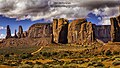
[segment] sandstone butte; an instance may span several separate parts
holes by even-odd
[[[99,41],[106,43],[110,41],[113,42],[120,42],[120,14],[119,16],[110,18],[111,24],[112,25],[97,25],[93,24],[90,22],[89,22],[84,18],[77,19],[72,21],[73,22],[70,22],[66,19],[62,18],[58,19],[53,19],[53,23],[39,23],[33,24],[33,25],[29,27],[28,31],[24,31],[21,25],[20,27],[19,25],[18,34],[16,30],[15,31],[15,36],[12,37],[11,34],[10,26],[8,25],[7,24],[6,39],[4,39],[4,41],[8,39],[14,38],[15,39],[23,39],[27,38],[28,40],[28,38],[33,39],[40,39],[39,42],[40,40],[39,44],[44,44],[55,43],[68,44],[66,43],[72,44],[89,45],[93,44],[94,42]]]

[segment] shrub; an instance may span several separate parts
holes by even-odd
[[[45,52],[42,53],[43,56],[48,58],[49,57],[51,56],[51,53]]]
[[[112,63],[114,66],[120,65],[120,61],[116,61]]]
[[[14,53],[11,53],[11,55],[14,55]]]
[[[29,53],[25,54],[27,53],[23,53],[21,56],[22,59],[24,59],[34,56]]]
[[[9,57],[10,55],[9,54],[5,54],[4,58],[5,57]]]
[[[104,67],[104,64],[100,62],[96,62],[98,63],[93,66],[97,67]]]
[[[105,50],[103,50],[99,53],[102,55],[104,55]]]
[[[25,64],[33,65],[33,63],[31,62],[26,62]]]
[[[36,64],[40,64],[39,65],[43,63],[36,61]]]
[[[109,50],[108,49],[105,53],[106,56],[108,56],[112,55],[112,52]]]
[[[88,68],[89,66],[100,67],[104,67],[104,64],[100,62],[92,61],[89,63],[88,64]]]
[[[57,55],[58,53],[57,52],[53,52],[52,55]]]
[[[115,51],[113,51],[113,55],[119,55],[119,52]]]
[[[71,63],[81,64],[85,62],[81,60],[72,60]]]
[[[17,63],[11,63],[10,66],[16,66],[20,65],[16,62]]]
[[[101,58],[101,61],[105,61],[106,60],[110,58]]]

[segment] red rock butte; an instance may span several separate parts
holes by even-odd
[[[51,38],[48,40],[52,42],[50,43],[57,43],[68,44],[66,43],[73,44],[79,44],[84,45],[88,44],[89,45],[99,40],[100,41],[107,43],[108,41],[115,42],[120,42],[120,16],[118,16],[116,17],[110,18],[111,24],[112,25],[97,25],[90,23],[92,22],[86,22],[88,21],[84,18],[77,19],[72,21],[73,22],[70,22],[66,19],[62,18],[58,19],[53,19],[53,23],[37,23],[32,25],[28,30],[28,31],[23,32],[22,26],[19,26],[19,31],[16,35],[16,29],[15,32],[15,36],[13,37],[12,38],[11,33],[9,25],[7,27],[7,34],[6,39],[13,38],[27,38],[25,37],[30,38]]]

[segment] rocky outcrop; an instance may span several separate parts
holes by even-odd
[[[79,39],[78,37],[79,41],[78,43],[81,44],[90,44],[94,42],[95,40],[95,35],[94,31],[95,33],[94,28],[94,24],[93,26],[91,22],[86,22],[81,25],[81,29],[79,33],[80,35]],[[80,41],[81,41],[81,42],[80,43]]]
[[[110,18],[111,24],[111,41],[114,42],[120,42],[120,15],[117,17]]]
[[[36,23],[38,24],[34,24],[29,28],[28,33],[28,37],[33,38],[40,38],[51,37],[52,31],[52,25],[49,23]]]
[[[22,26],[19,26],[18,38],[24,38],[23,30]]]
[[[16,33],[17,31],[15,29],[14,38],[18,38],[17,34]]]
[[[95,38],[94,30],[94,26],[91,24],[93,23],[87,22],[87,20],[83,18],[84,19],[78,19],[73,21],[69,24],[68,31],[68,43],[79,44],[92,44],[90,43],[94,42]]]
[[[27,37],[28,36],[28,32],[26,31],[23,32],[24,37]]]
[[[111,26],[109,25],[96,25],[95,28],[95,38],[96,38],[100,40],[105,43],[108,43],[106,42],[111,41],[111,36],[110,32],[111,30]]]
[[[6,32],[7,36],[6,34],[6,39],[11,38],[11,30],[8,24],[7,26],[7,31]]]
[[[63,18],[59,18],[61,19],[53,19],[53,42],[56,43],[63,43],[64,44],[68,42],[67,36],[68,34],[68,20]]]

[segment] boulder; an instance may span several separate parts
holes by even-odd
[[[68,43],[67,34],[68,36],[68,20],[63,18],[59,18],[61,19],[53,19],[53,42],[56,43],[64,43],[62,44]]]

